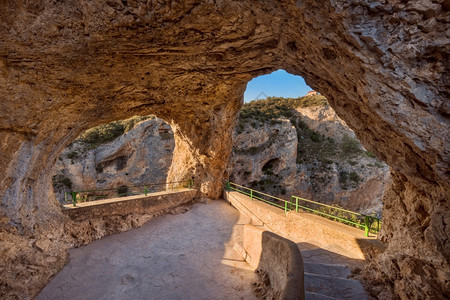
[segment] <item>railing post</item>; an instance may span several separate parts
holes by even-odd
[[[145,186],[144,189],[145,196],[147,196],[148,192],[147,186]]]
[[[77,203],[76,199],[76,195],[77,193],[76,192],[72,192],[72,196],[73,204],[74,208],[76,205],[76,201]]]
[[[287,212],[287,206],[288,202],[286,200],[285,202],[285,215]]]
[[[252,201],[253,199],[253,191],[254,190],[250,189],[250,195]],[[260,196],[261,198],[261,195]]]
[[[298,200],[299,200],[296,196],[296,212],[298,212]]]
[[[194,185],[194,180],[192,179],[189,180],[190,185],[189,188],[192,188]]]
[[[229,192],[231,188],[230,186],[230,182],[228,180],[226,183],[226,188]]]
[[[369,218],[370,217],[366,216],[365,215],[364,220],[365,236],[368,237],[369,233]]]
[[[65,192],[64,195],[65,205],[67,202],[67,192]]]

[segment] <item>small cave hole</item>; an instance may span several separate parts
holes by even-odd
[[[279,158],[275,158],[270,160],[263,165],[262,170],[263,174],[268,175],[273,175],[278,166],[280,162]]]

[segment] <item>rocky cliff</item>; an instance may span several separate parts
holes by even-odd
[[[391,181],[388,166],[375,158],[373,154],[365,150],[356,138],[354,132],[338,117],[330,106],[325,103],[297,109],[288,107],[281,115],[289,115],[291,119],[270,115],[261,121],[258,115],[266,106],[271,109],[275,106],[281,107],[283,104],[281,99],[274,98],[244,105],[234,139],[234,146],[228,170],[231,181],[284,198],[294,195],[325,203],[337,205],[353,211],[381,216],[382,198]],[[301,98],[291,104],[295,107],[305,100]],[[264,106],[252,110],[252,104]]]
[[[77,139],[63,150],[53,169],[53,185],[55,189],[55,194],[58,200],[64,201],[64,192],[76,190],[86,190],[116,188],[123,185],[134,186],[165,182],[172,160],[174,145],[173,133],[170,126],[160,118],[152,118],[139,123],[127,132],[107,144],[95,145],[86,142],[81,138]]]

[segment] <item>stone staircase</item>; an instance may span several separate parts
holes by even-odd
[[[305,295],[307,300],[321,300],[348,299],[363,300],[369,298],[359,281],[348,277],[351,275],[351,269],[355,267],[362,268],[364,262],[348,258],[344,250],[334,245],[329,245],[325,247],[319,247],[314,245],[314,241],[310,241],[303,243],[298,243],[304,262],[304,269]],[[232,246],[237,252],[244,256],[244,250],[242,242],[243,230],[244,225],[252,223],[249,217],[241,213],[238,221],[234,226],[231,238],[228,247]]]

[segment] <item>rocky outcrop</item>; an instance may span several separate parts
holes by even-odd
[[[61,151],[82,132],[96,125],[137,115],[153,114],[169,122],[175,134],[174,156],[169,173],[170,181],[196,177],[203,195],[215,198],[220,196],[226,163],[231,152],[231,136],[246,84],[251,78],[280,68],[304,77],[309,86],[325,95],[338,114],[354,131],[365,147],[390,166],[396,175],[393,194],[385,200],[383,235],[389,246],[374,268],[373,277],[382,278],[382,283],[404,299],[410,294],[418,298],[442,296],[449,284],[439,276],[423,275],[423,269],[396,263],[399,254],[406,260],[417,261],[440,273],[449,269],[449,176],[449,107],[447,73],[449,3],[441,0],[399,1],[260,1],[102,1],[98,0],[46,1],[9,1],[0,6],[0,154],[0,175],[1,215],[27,239],[44,235],[66,223],[51,188],[51,170]],[[45,284],[47,276],[37,270],[35,284]],[[7,286],[5,294],[16,295],[17,289]],[[15,273],[18,266],[11,265],[6,272]],[[31,292],[36,290],[29,285],[20,285]]]
[[[297,131],[290,121],[286,119],[281,119],[278,123],[274,124],[267,122],[256,125],[256,128],[250,124],[246,124],[240,133],[235,131],[233,151],[228,167],[228,171],[230,175],[230,180],[236,183],[248,186],[250,182],[260,181],[264,175],[264,171],[269,169],[273,173],[279,175],[280,180],[287,181],[294,175],[296,163],[297,151]]]
[[[166,182],[167,174],[171,164],[174,145],[173,133],[169,125],[159,118],[154,118],[139,123],[131,130],[111,142],[92,149],[79,138],[63,150],[53,169],[53,183],[56,197],[60,202],[64,202],[64,192],[76,190],[87,190],[116,188],[123,185],[130,186],[140,186]]]
[[[330,204],[336,204],[347,209],[363,213],[381,216],[382,204],[381,200],[391,181],[388,166],[378,160],[369,152],[365,151],[356,139],[353,131],[338,117],[330,106],[315,106],[306,108],[298,109],[299,114],[293,120],[299,119],[306,123],[307,127],[297,129],[289,119],[271,120],[263,123],[255,122],[240,122],[239,128],[235,133],[233,150],[228,169],[231,181],[243,185],[267,192],[278,197],[285,198],[294,195]],[[351,154],[341,150],[347,141],[353,148]],[[326,147],[336,147],[333,153],[327,151]],[[304,136],[305,132],[310,134],[311,129],[315,129],[312,135]],[[313,152],[308,155],[307,151],[324,153],[320,156]],[[317,132],[328,138],[318,137]],[[329,143],[331,138],[333,142]]]

